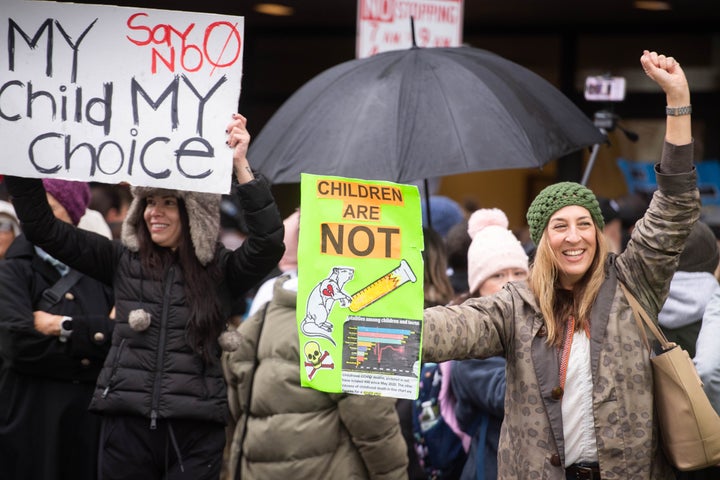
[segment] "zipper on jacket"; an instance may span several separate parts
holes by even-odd
[[[110,389],[113,384],[119,370],[120,356],[125,344],[126,339],[122,339],[114,358],[112,371],[108,381],[108,383],[102,393],[101,397],[104,399],[106,398],[108,394]]]
[[[156,363],[154,384],[152,394],[152,402],[150,415],[151,419],[150,425],[150,429],[153,430],[157,428],[157,422],[158,414],[157,412],[160,399],[160,391],[163,368],[163,360],[167,339],[167,332],[168,310],[170,299],[170,292],[174,275],[174,265],[171,265],[164,279],[163,300],[161,316],[160,329],[156,359]]]

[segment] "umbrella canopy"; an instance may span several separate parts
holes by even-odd
[[[488,51],[471,47],[425,48],[414,47],[345,62],[320,73],[295,92],[276,112],[252,142],[248,155],[251,165],[274,183],[295,183],[300,181],[300,172],[402,182],[475,171],[535,167],[590,145],[604,142],[605,136],[581,110],[553,85],[528,69]]]

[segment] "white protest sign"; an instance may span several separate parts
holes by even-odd
[[[226,144],[225,129],[237,108],[240,92],[244,38],[244,21],[240,17],[138,8],[25,1],[6,4],[0,13],[0,138],[2,148],[0,173],[37,178],[51,177],[108,183],[127,182],[131,184],[220,193],[229,193],[232,174],[232,152]]]
[[[413,44],[411,25],[411,16],[414,23],[416,45],[423,47],[456,47],[462,45],[463,9],[463,0],[358,0],[358,9],[356,58],[365,58],[380,52],[410,48]]]

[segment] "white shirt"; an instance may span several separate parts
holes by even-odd
[[[580,462],[598,462],[598,457],[592,403],[592,378],[590,356],[590,341],[583,330],[574,333],[567,369],[562,405],[563,430],[565,446],[565,467]]]

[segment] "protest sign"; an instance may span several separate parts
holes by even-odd
[[[244,18],[238,17],[140,8],[29,1],[9,1],[0,12],[0,37],[6,42],[0,50],[0,139],[3,149],[0,173],[39,178],[50,177],[110,183],[127,182],[131,184],[220,193],[229,193],[232,174],[232,153],[226,144],[225,130],[238,106],[244,41]]]
[[[342,392],[413,399],[417,397],[423,310],[423,241],[420,200],[417,187],[387,182],[301,174],[301,221],[299,239],[297,318],[300,342],[301,385],[327,392]]]
[[[358,0],[356,58],[365,58],[381,52],[411,48],[413,44],[413,33],[411,27],[411,16],[413,20],[415,32],[414,41],[420,47],[457,47],[462,45],[463,13],[463,0]]]

